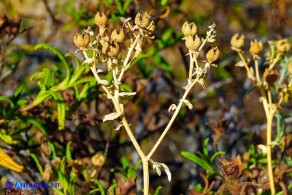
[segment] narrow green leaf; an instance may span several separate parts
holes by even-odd
[[[207,138],[204,140],[203,149],[203,153],[207,159],[209,156],[208,148],[209,138]]]
[[[207,162],[203,160],[197,156],[191,153],[184,151],[183,152],[182,150],[181,155],[190,160],[196,163],[204,169],[211,174],[214,174],[215,173],[215,169]]]
[[[57,92],[49,91],[49,92],[57,103],[58,119],[59,126],[59,130],[63,130],[65,127],[65,118],[66,112],[65,114],[66,108],[66,106],[64,101],[61,96]]]
[[[21,83],[16,89],[13,95],[15,97],[19,96],[22,91],[24,87],[23,83],[22,85]]]
[[[16,104],[18,108],[27,103],[28,103],[28,100],[26,99],[19,99]]]
[[[158,186],[155,191],[154,194],[155,195],[159,195],[162,188],[162,186]]]
[[[98,187],[101,194],[101,195],[105,195],[106,194],[105,190],[102,185],[98,180],[94,179],[92,179],[91,182],[95,183]]]
[[[66,155],[67,161],[72,160],[71,152],[70,151],[70,147],[72,142],[70,140],[66,146]]]
[[[126,0],[124,4],[123,5],[123,12],[125,13],[126,10],[130,4],[131,4],[132,0]]]
[[[168,28],[165,33],[164,32],[161,39],[166,45],[167,43],[171,38],[172,35],[174,31],[174,28]]]
[[[166,6],[169,2],[169,0],[161,0],[161,4],[160,2],[161,6],[165,7],[163,6]]]
[[[210,160],[210,161],[212,164],[217,157],[218,156],[223,155],[226,153],[223,151],[218,151],[220,152],[215,152],[217,153],[213,154]]]
[[[116,182],[112,184],[108,189],[108,195],[115,195],[115,189],[118,185]]]
[[[53,160],[57,158],[55,147],[53,143],[49,142],[48,141],[48,146],[49,146],[52,152],[52,158]]]
[[[102,0],[102,2],[107,6],[105,7],[112,8],[112,3],[108,0]]]
[[[11,99],[4,96],[0,96],[0,101],[4,101],[9,103],[10,106],[13,110],[14,107],[14,103],[10,100]]]
[[[31,153],[30,156],[32,157],[36,164],[40,173],[43,174],[43,169],[38,158],[35,154]]]
[[[67,62],[65,57],[61,51],[54,47],[48,44],[42,43],[38,44],[35,47],[36,50],[39,49],[43,48],[44,49],[50,50],[52,52],[56,55],[57,55],[64,65],[66,70],[66,74],[65,78],[59,85],[61,89],[65,87],[68,83],[70,79],[70,68],[68,63]]]
[[[33,118],[28,116],[23,117],[19,118],[21,120],[25,122],[31,123],[32,124],[38,128],[40,129],[40,130],[46,138],[48,140],[50,140],[47,133],[46,129],[44,128],[40,122]]]

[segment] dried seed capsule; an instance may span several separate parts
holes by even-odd
[[[81,33],[77,32],[74,37],[74,43],[77,47],[82,48],[86,48],[88,45],[90,41],[90,38],[89,34],[82,32],[84,33]]]
[[[109,42],[107,38],[103,37],[102,37],[100,41],[100,43],[102,47],[102,53],[104,53],[104,55],[107,51],[109,47]]]
[[[147,27],[147,33],[149,36],[152,35],[155,29],[155,25],[153,24]]]
[[[50,156],[52,152],[51,149],[48,144],[47,141],[43,141],[41,144],[41,150],[44,155],[48,157]]]
[[[125,35],[122,29],[119,33],[116,29],[114,29],[111,34],[111,40],[116,41],[114,42],[122,43],[125,39]]]
[[[151,22],[150,19],[150,15],[146,12],[142,15],[139,13],[137,13],[137,14],[134,21],[136,25],[137,25],[141,28],[145,28],[144,29],[149,26],[150,22]]]
[[[239,36],[239,35],[237,32],[236,34],[232,36],[230,43],[231,45],[231,49],[235,50],[236,51],[241,51],[241,49],[244,45],[245,41],[245,36],[243,35]]]
[[[93,157],[92,155],[91,161],[92,163],[95,167],[99,167],[103,166],[104,162],[105,164],[105,157],[103,153],[101,152],[96,153]]]
[[[290,46],[287,39],[283,39],[278,41],[277,42],[277,52],[280,53],[284,53],[289,51],[290,50]]]
[[[201,43],[201,40],[196,34],[195,41],[192,36],[189,36],[185,37],[185,44],[188,49],[191,50],[195,51],[196,50],[200,47]]]
[[[259,41],[258,42],[255,38],[255,40],[250,42],[250,48],[249,50],[252,55],[257,56],[262,52],[263,48],[263,43]]]
[[[264,72],[263,77],[264,80],[268,86],[268,87],[272,87],[273,86],[275,82],[277,82],[279,78],[279,74],[277,70],[273,69],[271,70],[270,71],[267,67]]]
[[[118,43],[114,42],[113,44],[109,46],[108,56],[111,57],[116,57],[120,51],[120,45],[119,47]]]
[[[185,36],[194,36],[197,32],[197,27],[195,23],[194,22],[188,23],[190,22],[185,22],[182,27],[182,31]]]
[[[47,182],[49,181],[53,172],[51,166],[52,165],[47,164],[44,171],[42,175],[43,175],[43,179]]]
[[[217,47],[213,47],[207,52],[206,56],[206,60],[207,58],[208,63],[211,63],[215,61],[219,58],[220,54],[219,49]]]
[[[103,13],[97,12],[95,16],[95,19],[94,20],[96,25],[99,26],[105,26],[108,20],[107,16]]]
[[[55,157],[55,159],[51,161],[51,164],[57,169],[59,169],[61,165],[61,159],[57,157],[56,159]]]

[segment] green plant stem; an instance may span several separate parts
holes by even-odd
[[[199,80],[199,76],[198,75],[186,89],[182,98],[177,106],[175,111],[169,122],[163,132],[160,136],[158,140],[153,147],[147,156],[148,159],[150,159],[153,154],[156,150],[167,133],[172,125],[180,110],[184,102],[184,99],[185,101],[188,94],[192,88],[197,82]]]

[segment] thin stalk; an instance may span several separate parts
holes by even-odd
[[[259,73],[259,67],[258,60],[255,60],[255,67],[256,77],[257,83],[261,83]]]
[[[275,189],[273,172],[272,161],[272,145],[271,147],[272,139],[272,124],[275,111],[274,111],[272,102],[271,91],[269,90],[267,90],[268,100],[268,110],[269,112],[267,114],[267,141],[266,139],[267,145],[267,157],[268,171],[269,181],[271,193],[273,195],[275,195]]]
[[[272,159],[272,149],[271,145],[272,139],[272,127],[273,113],[271,112],[268,117],[267,120],[267,141],[266,139],[267,145],[267,159],[268,171],[269,181],[271,193],[271,195],[275,195],[275,191],[274,178],[273,174]]]
[[[248,74],[248,77],[252,79],[254,82],[255,78],[254,75],[252,73],[249,68],[247,63],[241,52],[238,52],[238,56],[239,55],[241,59]]]
[[[163,132],[160,136],[158,140],[153,147],[147,156],[148,159],[152,158],[151,157],[158,147],[169,130],[178,114],[188,94],[192,88],[197,82],[199,80],[199,76],[197,76],[187,88],[185,91],[185,92],[174,113],[166,127]]]

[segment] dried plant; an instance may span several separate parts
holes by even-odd
[[[266,139],[266,148],[270,189],[273,195],[276,193],[274,181],[272,159],[272,148],[273,144],[276,144],[272,142],[273,126],[272,128],[274,115],[280,112],[282,102],[291,94],[292,80],[290,74],[286,74],[289,72],[289,64],[292,59],[285,58],[286,62],[283,70],[281,70],[281,66],[279,64],[283,59],[284,54],[290,50],[290,46],[287,39],[284,39],[276,41],[269,41],[270,52],[266,53],[265,58],[263,54],[264,48],[264,44],[256,39],[250,42],[249,51],[252,58],[245,57],[243,49],[245,41],[245,36],[243,35],[235,34],[231,39],[230,43],[231,45],[231,49],[237,52],[241,60],[237,65],[244,67],[247,73],[248,78],[251,79],[260,92],[261,96],[259,100],[262,104],[264,108],[265,113],[267,122]],[[263,74],[260,71],[260,60],[263,60],[265,65]],[[253,65],[250,64],[253,62]]]
[[[185,22],[182,27],[182,31],[184,35],[185,44],[189,51],[189,69],[187,81],[187,85],[183,87],[185,91],[178,104],[172,104],[168,110],[174,112],[169,122],[160,137],[152,148],[148,155],[145,154],[134,135],[127,120],[124,108],[123,99],[127,96],[133,96],[137,92],[129,91],[122,91],[121,86],[125,73],[135,64],[132,64],[137,57],[143,50],[143,44],[145,39],[154,39],[153,33],[155,29],[155,24],[151,17],[147,12],[143,13],[138,13],[135,17],[134,21],[130,18],[121,18],[122,26],[121,28],[110,29],[107,16],[103,13],[98,12],[95,17],[95,23],[98,29],[97,35],[89,28],[80,33],[77,33],[74,37],[74,43],[84,55],[85,59],[83,64],[88,64],[98,84],[105,93],[107,98],[111,101],[114,107],[114,111],[104,117],[103,122],[115,120],[119,120],[116,130],[118,130],[122,127],[125,129],[129,137],[140,157],[142,161],[143,168],[144,194],[149,194],[149,162],[160,176],[162,168],[166,173],[170,182],[171,178],[171,173],[168,167],[163,163],[156,162],[150,158],[156,150],[171,127],[181,108],[185,104],[190,110],[194,106],[187,100],[187,96],[195,84],[200,83],[204,88],[204,77],[211,66],[215,66],[215,62],[219,57],[220,53],[217,47],[211,47],[206,53],[205,58],[199,62],[199,55],[203,50],[204,46],[208,43],[213,43],[215,40],[215,24],[210,25],[205,38],[198,36],[196,23],[190,22]],[[103,79],[102,74],[105,72],[110,73],[113,79],[109,80]],[[105,63],[107,68],[103,68]]]

